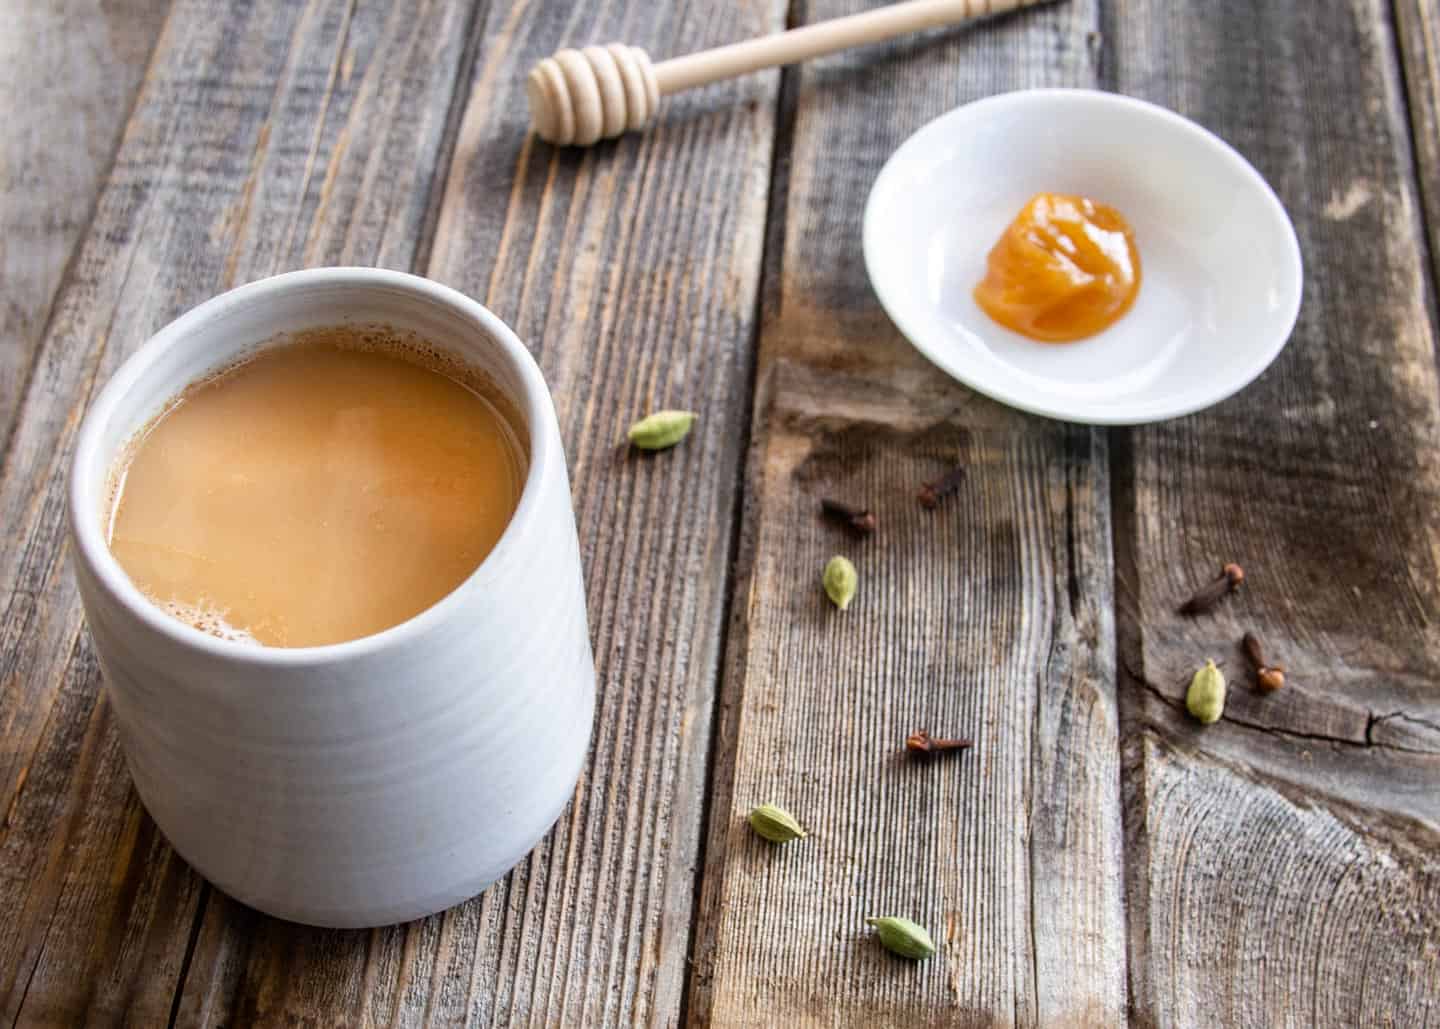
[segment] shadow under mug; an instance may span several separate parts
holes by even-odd
[[[514,333],[491,312],[454,290],[418,277],[379,269],[324,268],[279,275],[222,294],[163,328],[120,367],[83,419],[70,479],[70,532],[80,593],[135,787],[154,820],[182,857],[219,888],[263,913],[329,927],[367,927],[404,921],[434,913],[477,894],[520,860],[547,832],[570,798],[587,752],[594,706],[594,680],[575,523],[558,424],[540,370]],[[514,405],[528,435],[528,471],[517,510],[493,551],[455,591],[410,620],[374,635],[329,646],[288,649],[259,647],[217,639],[168,616],[142,595],[111,556],[102,526],[108,473],[123,444],[185,387],[279,333],[346,323],[381,323],[414,332],[487,374]]]

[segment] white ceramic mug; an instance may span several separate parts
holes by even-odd
[[[146,808],[179,853],[220,889],[264,912],[295,921],[333,927],[375,926],[422,917],[475,895],[517,863],[549,829],[570,798],[587,752],[594,704],[594,673],[568,478],[553,406],[538,367],[512,331],[492,313],[454,290],[418,277],[378,269],[326,268],[285,274],[238,288],[197,307],[160,331],[123,364],[91,407],[81,427],[70,482],[70,524],[77,580],[133,779]],[[461,586],[422,614],[378,634],[334,645],[293,649],[267,648],[216,639],[163,613],[142,595],[109,553],[103,525],[108,471],[125,442],[183,388],[278,333],[350,321],[411,330],[487,373],[518,410],[528,436],[528,472],[517,511],[493,551]]]

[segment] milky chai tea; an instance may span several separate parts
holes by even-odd
[[[441,600],[472,573],[496,544],[518,505],[527,465],[517,418],[488,378],[411,335],[377,327],[336,327],[291,334],[185,390],[126,447],[113,472],[107,523],[109,548],[130,578],[151,601],[177,619],[219,637],[277,647],[317,646],[360,638],[399,624]]]

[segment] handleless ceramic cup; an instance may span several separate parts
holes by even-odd
[[[205,303],[161,330],[121,367],[91,407],[81,427],[70,482],[70,526],[80,593],[133,779],[147,810],[178,852],[217,887],[261,911],[294,921],[336,927],[381,926],[430,914],[477,894],[521,859],[548,830],[570,798],[587,751],[594,704],[594,683],[576,531],[562,446],[551,400],[538,368],[515,334],[489,310],[449,288],[411,275],[373,269],[328,268],[285,274],[241,287]],[[517,510],[493,551],[459,588],[416,617],[380,633],[335,645],[284,650],[213,638],[159,611],[131,582],[108,550],[103,523],[108,472],[127,441],[184,388],[278,334],[345,322],[380,323],[415,332],[485,373],[512,402],[528,438],[528,471]]]

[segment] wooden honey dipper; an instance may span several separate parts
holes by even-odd
[[[533,128],[542,139],[560,145],[588,145],[644,126],[655,115],[660,97],[735,76],[833,53],[853,46],[882,41],[903,34],[1042,3],[1049,0],[908,0],[881,8],[652,64],[644,50],[618,43],[563,50],[535,65],[526,81]]]

